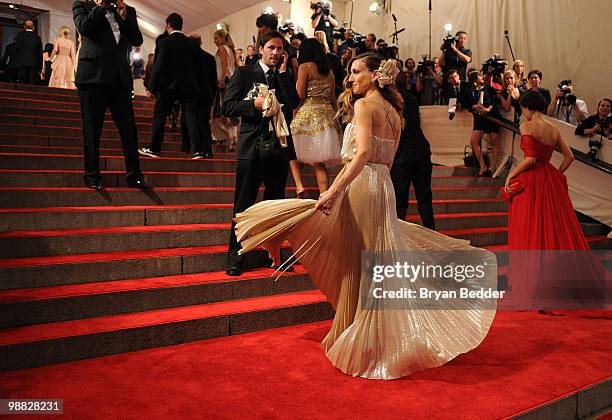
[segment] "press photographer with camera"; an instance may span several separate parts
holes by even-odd
[[[315,31],[322,31],[325,33],[328,43],[329,50],[334,52],[333,30],[339,26],[339,23],[336,19],[335,15],[331,14],[332,4],[330,0],[323,0],[316,2],[311,2],[310,7],[314,12],[311,18],[311,24]]]
[[[586,118],[576,127],[575,134],[577,135],[589,137],[589,150],[588,155],[595,160],[598,151],[603,145],[604,138],[612,139],[612,132],[611,128],[612,122],[612,100],[608,98],[604,98],[598,102],[597,113]]]
[[[556,92],[556,99],[550,103],[547,109],[547,115],[556,119],[576,126],[584,120],[588,114],[586,103],[582,100],[577,98],[574,92],[571,80],[562,80],[558,85],[558,89]]]
[[[459,73],[461,80],[466,82],[467,78],[467,66],[472,60],[472,53],[470,49],[466,48],[467,38],[467,33],[464,31],[459,31],[453,36],[448,36],[444,39],[440,48],[443,53],[440,59],[439,65],[442,67],[442,72],[445,74],[452,69],[456,69]]]
[[[416,81],[416,90],[420,97],[420,105],[439,105],[443,104],[442,94],[441,91],[443,82],[442,73],[438,70],[439,68],[433,60],[429,60],[425,55],[418,64],[416,71],[417,76]]]
[[[98,190],[103,188],[99,162],[99,145],[106,109],[110,110],[120,135],[125,162],[127,183],[130,188],[148,189],[139,166],[138,140],[132,101],[133,82],[129,62],[129,54],[133,46],[140,46],[143,42],[143,37],[138,26],[135,9],[125,4],[123,0],[74,0],[72,7],[74,24],[81,36],[82,41],[79,52],[79,58],[75,81],[79,94],[83,124],[85,169],[84,181],[87,187]]]

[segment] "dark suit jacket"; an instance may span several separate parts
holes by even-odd
[[[401,136],[394,160],[394,164],[404,164],[427,157],[431,155],[430,145],[421,129],[420,124],[419,103],[417,97],[413,94],[404,90],[402,94],[404,102],[403,116],[405,120],[405,124],[402,130]]]
[[[217,81],[216,62],[214,56],[206,51],[200,48],[198,44],[194,41],[200,52],[200,59],[203,70],[200,76],[198,83],[200,93],[199,98],[201,101],[212,104],[217,87]]]
[[[73,4],[73,18],[76,28],[82,34],[82,43],[80,48],[76,79],[76,86],[90,84],[115,85],[118,78],[125,89],[133,90],[133,83],[129,60],[129,54],[133,46],[140,46],[144,41],[137,22],[135,9],[128,6],[126,19],[124,20],[115,14],[120,31],[120,38],[117,44],[109,22],[106,17],[106,10],[101,7],[97,7],[94,2],[75,0]]]
[[[172,91],[177,93],[180,97],[187,98],[194,98],[198,92],[198,82],[202,76],[203,69],[198,46],[194,41],[182,33],[175,32],[170,35],[160,40],[157,47],[158,51],[149,83],[149,88],[151,92],[164,91]]]
[[[443,88],[443,99],[445,104],[448,104],[450,98],[457,98],[457,102],[460,104],[465,103],[467,100],[466,96],[468,93],[469,83],[461,81],[459,89],[459,94],[460,95],[456,96],[454,87],[450,83],[446,83]]]
[[[15,50],[17,54],[17,66],[24,67],[32,67],[42,71],[42,45],[41,38],[32,31],[24,31],[17,34],[15,45]]]
[[[256,109],[254,105],[254,100],[248,100],[244,99],[251,90],[255,83],[266,84],[266,79],[262,68],[258,62],[250,66],[238,67],[226,88],[223,106],[223,114],[229,117],[242,117],[240,136],[237,148],[237,159],[257,160],[258,156],[255,146],[262,124],[262,112]],[[275,90],[278,101],[284,105],[282,109],[288,124],[290,124],[293,110],[299,105],[299,97],[293,80],[289,72],[278,74],[278,84]]]
[[[3,70],[14,69],[18,67],[16,49],[16,43],[11,43],[6,46],[3,57],[2,56],[2,61],[0,65]]]

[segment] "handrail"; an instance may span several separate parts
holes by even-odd
[[[604,161],[597,159],[593,159],[585,153],[574,148],[570,147],[574,155],[575,159],[583,163],[608,174],[612,174],[612,165]],[[501,127],[520,135],[519,124],[516,123],[503,117],[495,118],[487,115],[482,116],[487,120]]]

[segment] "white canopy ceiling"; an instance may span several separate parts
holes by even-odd
[[[191,31],[218,21],[226,16],[258,3],[262,0],[127,0],[126,3],[136,8],[139,17],[143,22],[141,29],[153,37],[158,33],[152,33],[155,29],[162,30],[165,26],[165,19],[169,13],[174,12],[181,14],[184,20],[184,30]],[[15,0],[16,5],[22,4],[53,12],[67,14],[71,13],[72,0]]]

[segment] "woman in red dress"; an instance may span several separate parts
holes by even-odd
[[[513,309],[547,309],[577,308],[584,303],[600,302],[604,276],[601,264],[588,253],[589,247],[576,216],[568,192],[567,180],[564,174],[574,160],[573,153],[556,128],[542,116],[546,109],[546,101],[540,93],[531,90],[520,99],[523,116],[528,120],[521,125],[521,148],[524,153],[524,160],[509,172],[503,191],[509,198],[509,241],[510,261],[509,278],[510,290],[507,301]],[[557,169],[549,162],[555,147],[563,154],[563,160]],[[600,297],[593,300],[594,294]]]

